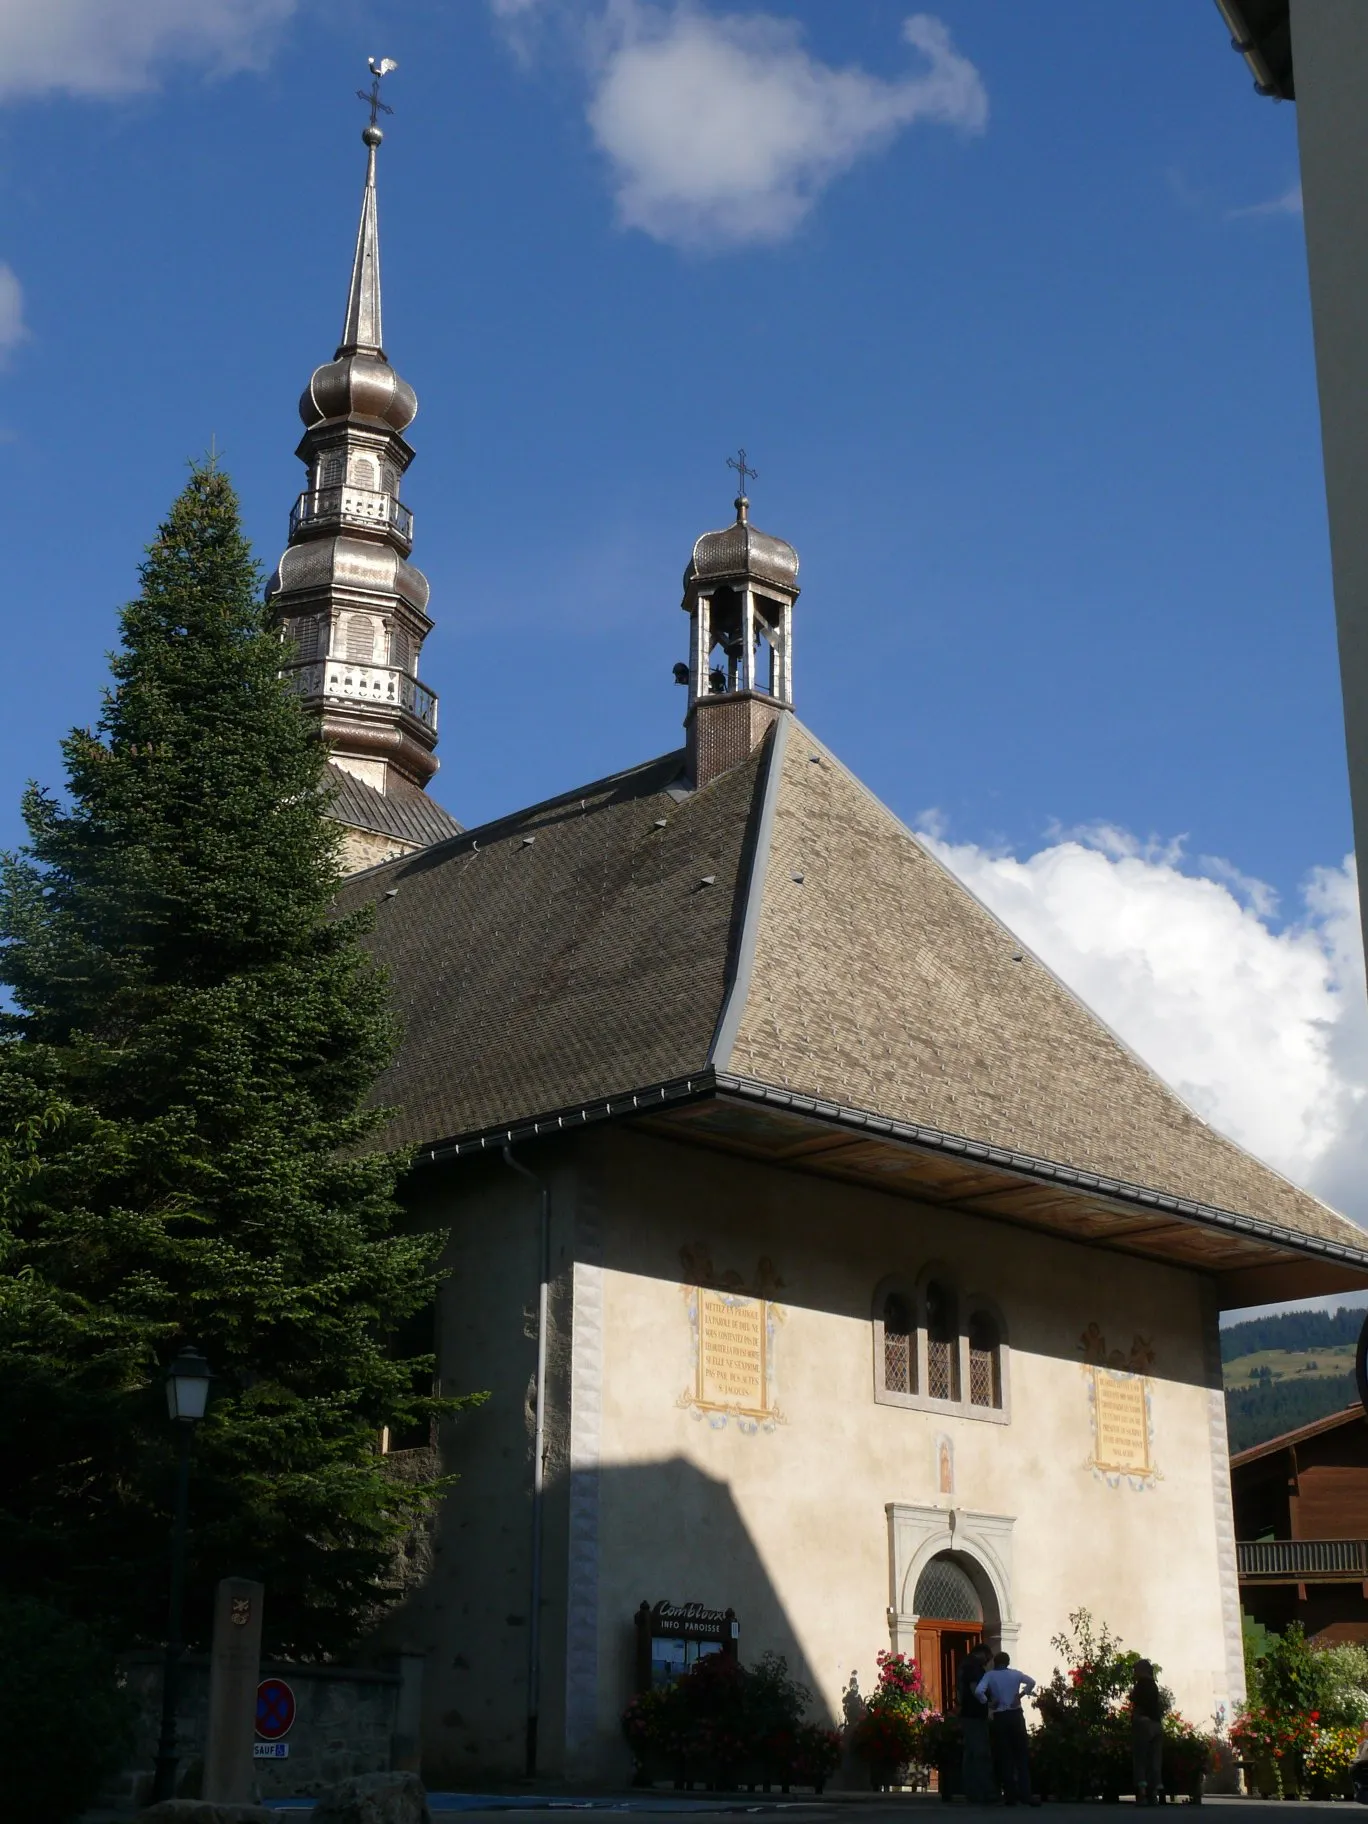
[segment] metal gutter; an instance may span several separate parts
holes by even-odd
[[[777,718],[765,760],[760,817],[753,847],[746,887],[745,911],[733,969],[707,1058],[708,1067],[725,1067],[730,1060],[749,993],[757,942],[780,781],[793,715],[788,710]]]
[[[1242,56],[1252,76],[1256,92],[1264,97],[1280,101],[1295,99],[1291,69],[1286,82],[1280,81],[1264,54],[1261,41],[1250,28],[1239,0],[1214,0],[1231,34],[1231,46]]]
[[[500,1152],[505,1145],[579,1130],[602,1121],[651,1112],[720,1093],[806,1115],[845,1129],[894,1140],[922,1149],[994,1165],[1026,1179],[1094,1193],[1119,1203],[1174,1217],[1187,1222],[1245,1236],[1285,1250],[1337,1262],[1368,1272],[1368,1236],[1361,1250],[1220,1208],[932,1128],[837,1104],[732,1073],[708,1070],[420,1148],[417,1157],[424,1164]]]
[[[715,1092],[716,1073],[708,1067],[698,1073],[525,1118],[515,1122],[419,1146],[415,1156],[418,1163],[430,1164],[499,1151],[506,1145],[564,1134],[601,1121],[653,1111],[679,1102],[700,1099]]]
[[[1279,1246],[1368,1270],[1368,1247],[1357,1249],[1212,1206],[934,1129],[839,1105],[729,1073],[717,1073],[717,1091],[821,1119],[836,1125],[909,1143],[918,1147],[999,1166],[1020,1176],[1100,1194],[1111,1200],[1166,1214],[1197,1224],[1241,1234]]]

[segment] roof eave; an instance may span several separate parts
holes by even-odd
[[[1214,0],[1230,32],[1232,47],[1242,56],[1251,74],[1256,91],[1262,96],[1276,100],[1295,100],[1295,84],[1291,45],[1289,0],[1260,0],[1258,22],[1250,15],[1255,11],[1248,0]]]
[[[922,1125],[835,1103],[709,1066],[690,1074],[420,1146],[417,1161],[430,1165],[500,1151],[504,1146],[563,1136],[606,1121],[657,1113],[719,1094],[778,1108],[831,1125],[999,1169],[1012,1177],[1060,1187],[1204,1228],[1242,1237],[1322,1268],[1341,1269],[1368,1287],[1368,1245],[1361,1249],[1289,1229],[1266,1220]],[[1237,1291],[1225,1302],[1256,1304],[1299,1294],[1273,1284],[1263,1291],[1264,1278],[1280,1270],[1276,1261],[1222,1274]]]
[[[1355,1422],[1362,1422],[1366,1415],[1362,1405],[1354,1405],[1231,1455],[1230,1464],[1232,1470],[1276,1454],[1281,1450]]]

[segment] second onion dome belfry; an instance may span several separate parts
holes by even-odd
[[[793,545],[750,524],[749,501],[743,491],[736,498],[734,524],[698,537],[684,575],[682,608],[690,616],[689,701],[685,719],[689,773],[698,787],[747,757],[779,714],[793,709],[792,616],[798,593],[799,558]]]

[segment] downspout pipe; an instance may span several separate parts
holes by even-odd
[[[501,1148],[505,1164],[533,1184],[539,1195],[538,1295],[537,1304],[537,1348],[534,1399],[534,1428],[531,1497],[531,1546],[526,1715],[526,1776],[537,1777],[541,1668],[541,1633],[546,1390],[548,1343],[548,1311],[550,1264],[550,1184],[515,1157],[511,1145]]]

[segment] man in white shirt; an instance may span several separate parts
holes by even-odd
[[[990,1705],[991,1732],[1004,1800],[1009,1807],[1019,1801],[1034,1805],[1040,1802],[1031,1792],[1028,1741],[1025,1717],[1021,1707],[1021,1697],[1034,1691],[1036,1680],[1010,1665],[1009,1655],[1000,1651],[994,1658],[992,1669],[986,1672],[976,1687],[976,1695]]]

